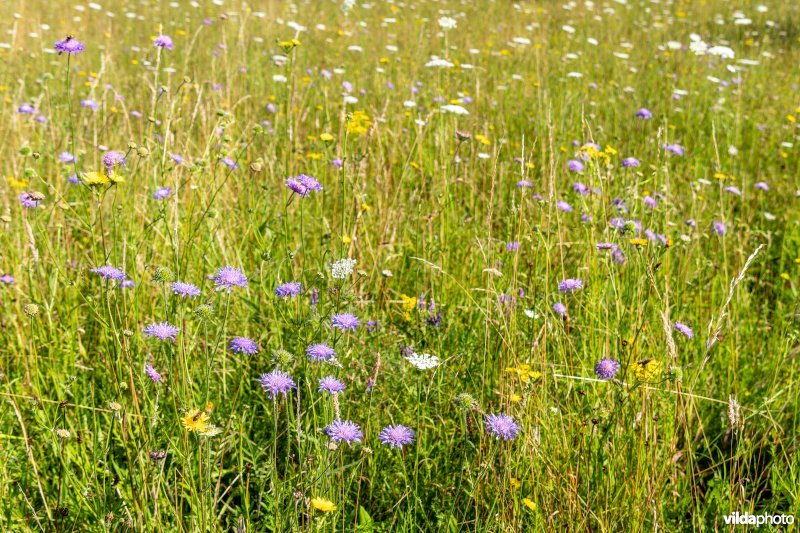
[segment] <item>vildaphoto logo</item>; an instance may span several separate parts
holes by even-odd
[[[753,525],[757,526],[768,525],[794,524],[794,515],[771,515],[767,514],[755,515],[747,512],[743,513],[735,512],[734,513],[724,516],[724,520],[727,525]]]

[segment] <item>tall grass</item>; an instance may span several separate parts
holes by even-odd
[[[667,531],[724,529],[728,513],[799,514],[797,449],[799,299],[797,5],[765,1],[766,10],[722,1],[554,3],[471,1],[360,3],[350,9],[331,1],[290,3],[107,2],[102,5],[9,0],[3,22],[0,221],[0,390],[0,527],[6,530],[279,531]],[[378,438],[383,428],[399,423],[414,430],[414,442],[392,449]],[[363,435],[357,443],[335,442],[326,430],[334,420],[354,421]],[[492,414],[507,414],[521,427],[513,439],[496,438],[485,423]],[[212,278],[227,264],[245,273],[248,285],[220,291]],[[259,379],[275,370],[290,374],[296,386],[271,397]],[[323,187],[304,196],[286,187],[286,179],[302,174],[314,177]],[[732,49],[735,58],[695,54],[691,36]],[[70,34],[86,45],[84,53],[55,55],[52,44]],[[147,325],[166,322],[180,329],[172,342],[145,335]],[[91,271],[107,264],[134,283],[126,288]],[[305,354],[317,342],[331,346],[337,357],[317,362]],[[336,395],[319,390],[319,379],[333,375],[347,386]],[[173,294],[173,281],[195,284],[203,294],[194,298]],[[356,314],[356,331],[332,328],[333,315]],[[620,363],[612,380],[594,372],[603,357]],[[280,298],[275,288],[293,280],[303,285],[301,295]],[[125,165],[106,170],[101,157],[111,149],[124,155]],[[256,341],[255,355],[230,349],[235,336]],[[412,354],[438,357],[436,368],[415,369]],[[338,277],[332,264],[347,257],[356,261],[352,272]],[[580,277],[583,289],[562,293],[559,282]],[[38,207],[24,208],[18,196],[40,192]],[[152,44],[158,34],[174,39],[172,51]],[[445,14],[458,22],[450,31],[439,26]],[[426,66],[435,55],[452,66]],[[446,104],[461,106],[468,114],[446,112]],[[690,326],[692,338],[675,328],[676,322]]]

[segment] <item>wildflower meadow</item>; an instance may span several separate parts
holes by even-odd
[[[774,0],[568,0],[546,1],[480,0],[96,0],[2,0],[0,47],[0,531],[316,532],[735,531],[759,516],[768,530],[792,530],[800,511],[800,361],[800,66],[800,3]]]

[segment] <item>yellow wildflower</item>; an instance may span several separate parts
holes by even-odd
[[[653,381],[659,378],[662,371],[662,365],[660,361],[653,359],[647,359],[649,360],[639,361],[633,365],[633,375],[640,381]]]
[[[368,115],[362,110],[355,110],[353,113],[347,123],[346,127],[348,133],[356,135],[365,135],[372,124],[372,122]]]
[[[86,173],[82,176],[82,180],[85,184],[90,185],[99,185],[109,183],[110,180],[109,177],[104,174],[92,171]]]
[[[311,499],[311,504],[313,508],[319,511],[324,512],[328,512],[336,510],[336,505],[331,501],[324,498],[316,497]]]
[[[334,140],[334,136],[332,134],[325,132],[326,133],[322,133],[319,137],[322,141],[329,142],[333,140]]]
[[[630,238],[629,243],[635,246],[646,246],[648,243],[647,239],[643,238]]]
[[[532,500],[528,498],[524,498],[522,501],[524,505],[530,509],[530,510],[534,511],[538,508],[537,507],[536,503]]]
[[[184,428],[190,432],[195,432],[205,433],[209,428],[209,417],[206,411],[202,411],[196,408],[187,412],[187,413],[181,420]]]

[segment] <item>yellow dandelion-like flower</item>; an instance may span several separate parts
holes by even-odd
[[[663,369],[660,361],[653,359],[647,359],[649,360],[639,361],[633,365],[633,374],[637,380],[647,382],[657,380],[660,376]]]
[[[336,510],[336,505],[331,501],[327,499],[319,497],[311,498],[311,506],[315,509],[322,512],[328,512]]]
[[[334,140],[334,136],[330,133],[327,132],[320,134],[319,139],[325,142],[329,142]]]
[[[82,176],[82,180],[85,184],[90,185],[97,185],[106,184],[110,182],[109,177],[102,173],[92,171],[86,173]]]
[[[509,401],[513,403],[519,403],[522,399],[522,397],[520,395],[512,393],[509,397]]]
[[[521,486],[521,482],[516,478],[512,477],[509,479],[509,483],[512,490],[515,490],[520,488]]]
[[[635,246],[645,246],[648,244],[648,240],[644,238],[630,238],[629,243]]]
[[[206,411],[202,411],[196,408],[189,411],[181,420],[184,428],[190,432],[197,432],[204,433],[208,431],[209,427],[209,417]]]
[[[531,510],[534,511],[538,508],[537,507],[536,503],[532,500],[528,498],[524,498],[522,501],[525,506]]]

